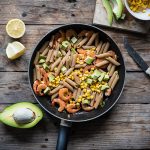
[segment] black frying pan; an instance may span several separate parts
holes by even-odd
[[[56,150],[63,150],[67,149],[67,145],[69,129],[71,127],[71,123],[74,122],[81,122],[88,121],[92,120],[101,116],[107,112],[115,105],[119,98],[123,90],[125,77],[125,66],[123,58],[121,53],[116,43],[108,35],[98,28],[90,25],[78,24],[68,24],[70,25],[65,25],[55,29],[49,32],[42,38],[35,48],[31,57],[30,63],[29,66],[29,78],[30,84],[33,94],[37,101],[44,110],[55,117],[61,119],[61,121]],[[64,30],[71,29],[69,28],[74,29],[77,31],[86,30],[92,30],[96,32],[99,32],[101,40],[110,42],[110,49],[114,50],[118,56],[118,60],[121,64],[122,65],[118,67],[119,76],[120,78],[110,97],[105,100],[105,102],[106,102],[104,107],[100,109],[93,110],[90,112],[81,111],[75,114],[68,116],[68,114],[64,112],[60,113],[57,110],[57,108],[51,106],[50,103],[50,97],[41,97],[37,95],[34,93],[32,88],[33,82],[33,68],[34,68],[33,64],[37,51],[39,51],[42,46],[45,42],[50,40],[51,36],[53,35],[60,30]]]

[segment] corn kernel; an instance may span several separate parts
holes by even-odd
[[[86,92],[88,90],[84,89],[83,88],[83,92]]]
[[[94,68],[91,68],[91,70],[94,70]]]

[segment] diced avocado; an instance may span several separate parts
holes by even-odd
[[[19,102],[21,103],[17,103],[7,107],[0,113],[0,121],[5,124],[16,128],[30,128],[34,126],[42,119],[43,115],[43,114],[40,108],[33,104],[28,102]]]
[[[47,70],[49,69],[49,66],[45,63],[44,62],[43,67],[46,71]]]
[[[99,82],[102,82],[103,79],[106,74],[105,72],[102,72],[99,78],[98,79]]]
[[[124,5],[123,4],[122,0],[111,0],[111,1],[113,4],[113,12],[117,20],[120,18],[121,18],[123,10]]]
[[[87,56],[87,58],[85,60],[86,63],[90,65],[91,63],[92,65],[92,63],[94,60],[95,59],[89,56]]]
[[[87,82],[88,84],[92,84],[93,80],[89,78],[88,77]]]
[[[71,50],[73,53],[77,53],[75,49],[76,48],[71,48]]]
[[[40,59],[39,62],[40,64],[45,63],[45,59]]]
[[[48,87],[44,90],[44,94],[48,94],[50,92],[50,88]]]
[[[40,54],[39,59],[46,59],[46,56],[41,55]]]
[[[86,99],[84,100],[82,100],[82,104],[88,104],[86,105],[90,104],[90,101]]]
[[[102,85],[101,88],[102,91],[109,88],[109,86],[107,85]]]
[[[48,77],[50,82],[52,82],[55,78],[55,76],[51,74],[49,74]]]
[[[91,76],[91,78],[96,79],[101,75],[101,72],[100,71],[96,69],[95,71],[94,69],[94,72]]]
[[[109,2],[109,0],[102,0],[103,5],[106,10],[107,14],[108,21],[110,26],[112,25],[113,17],[113,13],[111,5]]]
[[[71,40],[71,41],[74,45],[77,41],[77,38],[76,37],[72,37]]]
[[[61,69],[61,72],[64,73],[68,70],[67,69],[64,65]]]
[[[67,41],[63,41],[62,43],[62,47],[60,48],[65,49],[66,49],[70,43]]]
[[[109,75],[107,73],[104,77],[105,82],[106,81],[109,80]]]

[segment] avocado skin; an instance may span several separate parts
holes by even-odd
[[[124,8],[122,0],[111,0],[114,6],[113,12],[117,20],[121,18],[123,10],[123,6]]]
[[[30,128],[34,126],[43,118],[43,114],[40,108],[33,104],[29,102],[19,102],[21,103],[17,103],[7,107],[3,110],[4,111],[0,113],[0,121],[5,124],[12,127],[19,128]],[[28,108],[32,110],[35,114],[35,118],[32,122],[25,124],[17,124],[14,119],[13,116],[14,112],[19,108]]]
[[[103,5],[107,12],[108,20],[110,27],[112,25],[113,19],[113,13],[112,8],[109,2],[109,0],[102,0]]]

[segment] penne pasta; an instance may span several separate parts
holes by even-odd
[[[42,52],[48,47],[49,43],[49,41],[46,41],[39,51],[40,53],[44,53]]]
[[[116,60],[111,57],[107,57],[109,58],[105,58],[113,64],[117,66],[121,65],[120,64],[120,63],[116,61]]]
[[[54,51],[50,49],[47,56],[46,61],[47,63],[50,62],[51,57],[53,52]]]
[[[58,67],[58,65],[61,61],[62,58],[60,56],[51,66],[51,70],[52,72],[57,65]]]
[[[34,60],[34,65],[37,65],[38,63],[39,58],[40,54],[38,51]]]
[[[81,83],[80,79],[77,75],[77,73],[75,73],[73,74],[75,82],[79,85]]]
[[[109,61],[107,60],[103,60],[103,61],[98,63],[94,66],[99,67],[100,67],[105,65],[109,63]]]
[[[98,34],[99,33],[93,33],[93,34],[87,43],[86,46],[89,46],[93,44],[91,43],[93,43],[95,39]]]
[[[103,43],[101,40],[96,49],[96,54],[99,54],[100,51]]]
[[[41,76],[40,69],[38,65],[35,66],[36,72],[36,78],[40,81],[41,80]]]
[[[74,89],[73,93],[73,97],[76,101],[77,92],[77,89]]]
[[[34,67],[33,72],[33,81],[35,81],[37,79],[36,74],[36,69]]]
[[[62,85],[60,85],[48,93],[50,94],[51,95],[52,95],[56,93],[62,88],[65,86]]]
[[[119,77],[118,73],[117,73],[111,85],[111,89],[113,90],[117,83],[119,79]]]
[[[117,73],[117,71],[115,71],[110,79],[108,83],[109,86],[111,87],[113,80],[114,80]]]
[[[83,38],[81,36],[74,45],[74,48],[77,48],[77,45],[81,42]]]
[[[65,63],[66,59],[70,54],[70,52],[69,50],[64,58],[63,58],[58,66],[56,73],[55,71],[55,76],[57,76],[59,74],[62,67]]]
[[[76,63],[77,55],[78,54],[74,54],[72,58],[72,63],[71,67],[74,67]]]
[[[110,44],[111,43],[107,42],[103,50],[103,53],[106,53],[108,51]]]
[[[68,29],[66,32],[66,37],[68,41],[69,39],[70,41],[71,37],[76,37],[76,32],[72,29]]]
[[[95,39],[95,47],[97,47],[99,43],[99,35],[97,35]]]
[[[107,71],[111,71],[110,70],[112,66],[112,63],[109,63],[108,68],[107,66]]]
[[[97,58],[103,58],[112,56],[112,54],[108,52],[107,53],[103,53],[103,54],[96,55]]]
[[[94,108],[97,109],[99,105],[103,100],[103,93],[101,91],[101,93],[96,95],[95,103],[94,104]]]
[[[71,74],[71,73],[74,69],[75,68],[71,68],[68,70],[67,71],[65,74],[65,76],[67,76]]]
[[[96,48],[95,46],[82,46],[82,48],[86,50]]]
[[[88,38],[86,36],[77,46],[77,48],[79,48],[83,46],[88,40]]]
[[[52,50],[51,55],[49,62],[52,63],[54,60],[54,50]]]
[[[106,43],[103,43],[102,45],[99,53],[102,54],[105,46],[106,46]]]
[[[67,82],[63,81],[64,88],[65,87],[69,89],[69,90],[73,92],[73,87],[69,84]]]
[[[62,50],[60,50],[63,56],[67,55],[66,54],[66,52],[65,51],[61,49]]]
[[[49,43],[49,47],[52,48],[53,46],[54,40],[54,36],[52,36],[50,42]]]
[[[95,100],[96,96],[96,92],[93,92],[92,94],[94,98],[91,100],[90,105],[91,106],[93,107],[94,105]]]
[[[83,68],[87,65],[85,64],[79,64],[75,65],[75,67],[76,69]]]
[[[109,76],[112,76],[115,70],[116,66],[114,65],[113,64],[109,72]]]
[[[59,93],[58,95],[58,92],[57,92],[52,95],[51,96],[51,100],[52,100],[57,97],[58,97]]]
[[[41,56],[43,56],[47,55],[47,54],[49,50],[49,46],[42,52]]]
[[[77,84],[73,81],[68,78],[66,78],[65,81],[75,88],[77,88]]]
[[[81,89],[79,87],[77,90],[76,99],[77,102],[78,98],[81,94]]]

